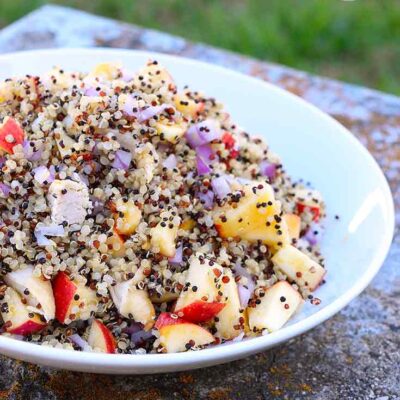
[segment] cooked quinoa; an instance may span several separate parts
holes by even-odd
[[[278,157],[264,140],[251,135],[235,124],[218,100],[187,88],[177,88],[170,74],[155,61],[151,61],[135,75],[118,64],[101,64],[89,73],[69,72],[56,68],[46,75],[8,79],[0,84],[0,150],[0,248],[0,311],[3,317],[2,334],[39,344],[78,350],[126,353],[130,354],[193,350],[212,344],[263,334],[280,328],[292,314],[278,321],[292,305],[279,291],[289,291],[296,309],[302,299],[320,303],[311,293],[324,279],[323,259],[318,249],[318,238],[321,234],[320,221],[326,216],[321,195],[306,185],[291,180]],[[52,289],[48,311],[34,292],[30,293],[28,279],[17,272],[25,270]],[[172,330],[162,330],[173,325],[168,319],[200,326],[199,337],[212,337],[200,342]],[[36,318],[35,328],[18,329],[13,321],[12,301],[20,302],[27,312],[27,321]],[[193,270],[205,267],[215,294],[200,297],[196,295],[203,289],[194,285]],[[299,262],[290,261],[293,255],[310,267],[307,273],[318,274],[318,282],[311,284],[299,269]],[[184,309],[192,303],[190,292],[211,316],[196,316],[197,309]],[[111,335],[108,347],[94,334],[96,323]],[[69,295],[59,287],[76,288],[70,307],[64,304]],[[169,342],[171,335],[188,341],[174,347]],[[130,306],[124,298],[132,293],[136,296]],[[284,311],[276,309],[274,295],[278,297]],[[222,322],[235,314],[236,322]],[[210,303],[220,305],[211,310]]]

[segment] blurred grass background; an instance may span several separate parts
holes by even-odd
[[[50,1],[40,0],[0,0],[0,27],[8,24],[43,4],[50,3],[60,4],[74,7],[121,20],[177,34],[192,40],[200,41],[270,61],[283,64],[315,73],[375,88],[400,95],[400,0],[357,0],[353,1],[333,0],[73,0],[69,1],[63,0]]]

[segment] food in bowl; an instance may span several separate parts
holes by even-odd
[[[135,354],[188,351],[279,330],[298,311],[305,299],[320,303],[312,294],[323,281],[326,270],[318,246],[325,209],[321,194],[300,182],[293,182],[285,171],[279,158],[263,140],[251,136],[233,122],[230,116],[216,100],[188,88],[178,89],[171,74],[155,61],[151,61],[134,75],[118,64],[99,64],[91,73],[69,72],[57,68],[45,75],[8,79],[0,84],[0,205],[1,209],[0,230],[1,260],[0,312],[3,320],[2,334],[39,344],[77,350]]]

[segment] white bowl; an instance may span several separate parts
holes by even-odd
[[[0,79],[18,75],[44,73],[57,64],[66,70],[87,71],[98,62],[120,61],[129,69],[137,70],[150,58],[158,60],[169,69],[179,85],[189,84],[191,88],[201,90],[223,102],[235,121],[252,134],[262,135],[271,146],[272,150],[281,156],[285,166],[292,176],[309,181],[322,192],[327,204],[326,232],[322,242],[322,249],[328,270],[327,281],[315,294],[323,301],[319,306],[306,305],[301,312],[281,330],[265,336],[218,346],[200,351],[176,354],[144,355],[114,355],[79,352],[44,347],[0,336],[0,352],[11,357],[40,364],[66,369],[92,372],[138,374],[186,370],[223,363],[265,350],[305,332],[331,317],[345,306],[365,288],[378,271],[389,249],[394,229],[394,209],[390,190],[382,172],[367,150],[339,123],[303,100],[268,83],[216,66],[187,59],[153,53],[125,50],[99,49],[57,49],[0,55]],[[340,215],[340,220],[335,220],[334,215]]]

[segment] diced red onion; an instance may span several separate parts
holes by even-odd
[[[130,96],[129,95],[126,100],[122,109],[125,114],[129,116],[135,116],[137,111],[134,112],[133,109],[138,109],[138,104],[137,100]]]
[[[275,179],[276,177],[277,169],[277,165],[276,165],[265,160],[260,163],[260,173],[264,176],[268,177],[271,181]]]
[[[250,273],[243,267],[239,263],[235,263],[235,276],[237,277],[246,278],[246,283],[239,282],[237,286],[238,286],[239,297],[241,305],[243,308],[247,307],[249,301],[255,289],[255,284]]]
[[[308,229],[302,238],[306,239],[311,246],[315,246],[319,241],[321,237],[322,231],[321,227],[320,226],[316,224],[312,224]]]
[[[34,179],[41,184],[45,182],[50,183],[54,181],[54,172],[53,173],[45,166],[40,166],[38,167],[33,169],[32,171],[34,174]],[[53,166],[53,171],[54,171],[54,167]]]
[[[167,104],[161,104],[163,105],[154,106],[150,106],[144,109],[139,110],[137,114],[137,118],[140,123],[144,122],[159,114],[167,108]]]
[[[40,160],[41,157],[43,152],[43,149],[38,149],[37,151],[33,151],[33,147],[31,146],[31,142],[25,139],[22,145],[24,154],[27,160],[32,161],[36,161]]]
[[[143,324],[142,324],[138,322],[132,322],[130,325],[123,330],[125,333],[132,334],[136,333],[143,330]]]
[[[10,194],[11,188],[9,185],[2,183],[0,183],[0,190],[5,198],[6,197]]]
[[[89,351],[90,349],[90,347],[87,341],[84,340],[81,336],[77,334],[73,334],[73,335],[68,336],[68,339],[83,350],[85,351]]]
[[[196,156],[197,170],[197,171],[199,175],[203,175],[207,174],[211,172],[211,168],[209,166],[200,156]]]
[[[190,127],[186,133],[186,138],[190,146],[193,148],[212,142],[213,140],[220,139],[222,133],[220,128],[214,120],[209,119],[202,122],[195,124]]]
[[[163,167],[170,169],[174,169],[177,165],[177,159],[175,155],[173,154],[171,154],[165,159],[163,163]]]
[[[85,96],[94,97],[99,96],[99,91],[97,91],[95,87],[87,87],[86,89],[85,87],[84,94]]]
[[[161,113],[168,106],[165,104],[154,106],[150,106],[143,109],[139,109],[137,100],[130,96],[128,96],[123,107],[123,111],[126,115],[131,116],[135,116],[140,123],[144,122],[149,119]]]
[[[6,159],[5,157],[0,157],[0,168],[2,168],[5,163]]]
[[[227,196],[227,194],[231,193],[231,189],[228,181],[225,176],[221,176],[216,178],[212,179],[211,184],[215,194],[221,199]]]
[[[204,207],[204,208],[209,210],[213,208],[214,202],[214,192],[210,190],[208,190],[207,193],[204,193],[200,191],[197,195],[197,196],[201,201]]]
[[[129,82],[132,81],[135,75],[134,72],[128,70],[124,68],[121,69],[122,74],[121,79],[122,80],[125,82]]]
[[[252,293],[249,288],[241,284],[237,284],[239,296],[241,307],[246,308],[250,299],[252,295]]]
[[[118,150],[115,154],[115,158],[112,167],[116,169],[128,170],[132,159],[132,157],[131,153],[123,150]]]
[[[169,263],[173,265],[179,265],[182,263],[183,259],[183,245],[181,244],[176,250],[175,254],[174,256],[169,258]]]
[[[52,236],[61,237],[65,235],[64,227],[61,225],[56,224],[53,224],[49,225],[44,225],[36,226],[34,232],[37,242],[39,246],[45,246],[50,245],[53,243],[45,236]]]
[[[147,331],[141,330],[141,331],[134,333],[131,336],[131,341],[136,345],[138,345],[146,341],[152,337],[153,337],[153,335],[151,331]]]
[[[92,209],[91,213],[95,216],[103,211],[104,211],[104,202],[101,200],[93,196],[92,198],[91,196]]]

